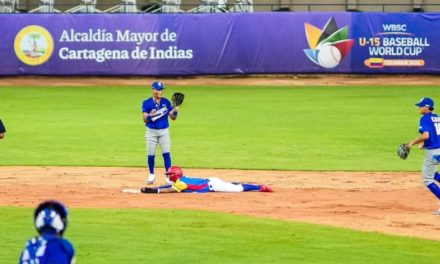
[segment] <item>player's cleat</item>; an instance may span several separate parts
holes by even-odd
[[[149,176],[147,180],[147,184],[150,185],[154,183],[155,179],[155,174],[149,174]]]
[[[440,209],[439,209],[433,212],[435,213],[432,214],[436,215],[439,215],[440,217]]]
[[[261,185],[260,192],[273,192],[272,188],[268,186],[264,185]]]

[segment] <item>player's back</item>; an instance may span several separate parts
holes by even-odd
[[[436,114],[432,112],[426,114],[421,117],[419,132],[421,133],[425,132],[429,132],[429,137],[425,142],[425,148],[429,149],[433,149],[440,148],[440,117]]]
[[[65,239],[52,235],[42,235],[44,236],[35,237],[29,240],[27,244],[20,257],[19,264],[29,264],[33,263],[46,264],[51,263],[64,264],[68,264],[73,263],[74,250],[72,244]]]
[[[209,192],[209,183],[208,179],[202,178],[196,178],[184,176],[179,179],[179,180],[187,185],[187,189],[184,191],[189,192]]]

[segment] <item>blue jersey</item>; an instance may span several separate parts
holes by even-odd
[[[429,137],[424,143],[425,148],[428,149],[435,149],[440,148],[440,118],[437,114],[430,112],[426,114],[425,114],[421,117],[420,122],[419,132],[421,133],[425,132],[429,132]]]
[[[142,107],[142,111],[148,113],[149,113],[154,109],[158,110],[157,111],[155,116],[150,117],[148,123],[146,123],[146,127],[153,129],[164,129],[169,127],[168,117],[169,113],[173,108],[170,101],[169,100],[165,98],[161,98],[159,104],[156,104],[153,98],[153,97],[152,97],[144,101],[143,102]]]
[[[19,264],[29,264],[33,263],[46,264],[52,263],[63,264],[68,264],[73,263],[74,253],[74,249],[71,243],[67,240],[57,236],[53,235],[42,235],[44,236],[35,237],[29,240],[27,244],[20,257]]]
[[[199,192],[201,193],[210,191],[209,186],[209,181],[208,179],[200,178],[195,178],[183,176],[174,183],[173,182],[172,188],[179,192]]]

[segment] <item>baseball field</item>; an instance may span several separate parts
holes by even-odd
[[[177,91],[185,93],[186,97],[178,119],[170,124],[173,164],[181,166],[189,176],[218,177],[228,181],[258,182],[273,187],[274,193],[142,194],[123,193],[122,189],[143,187],[147,176],[144,131],[141,112],[141,102],[152,95],[148,84],[155,80],[147,78],[110,79],[74,78],[0,78],[0,117],[7,128],[6,137],[0,141],[0,224],[1,236],[0,263],[15,263],[27,239],[36,234],[31,215],[35,206],[45,199],[57,199],[69,206],[70,222],[65,236],[75,245],[77,263],[394,263],[437,263],[440,258],[440,216],[433,215],[433,211],[440,208],[438,201],[422,184],[420,173],[423,151],[414,148],[406,161],[399,159],[395,153],[398,145],[416,137],[420,115],[414,104],[426,95],[440,103],[439,77],[430,76],[298,76],[280,78],[202,78],[164,79],[166,97]],[[157,185],[164,183],[163,170],[160,166]],[[158,151],[157,164],[162,167],[162,161]]]

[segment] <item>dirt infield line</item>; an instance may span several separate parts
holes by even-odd
[[[27,206],[33,207],[39,202],[45,199],[60,199],[70,207],[109,208],[174,208],[212,211],[328,225],[398,235],[411,236],[436,240],[440,240],[440,217],[431,213],[440,206],[430,192],[423,187],[418,173],[310,172],[278,171],[204,170],[187,169],[186,174],[203,177],[219,177],[228,181],[257,182],[267,184],[274,188],[274,193],[249,192],[245,193],[169,194],[131,194],[121,192],[126,188],[139,188],[145,185],[146,170],[142,168],[115,168],[67,167],[0,167],[0,205]],[[164,177],[157,183],[164,184]]]

